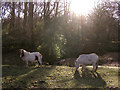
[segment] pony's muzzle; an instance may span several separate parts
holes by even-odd
[[[20,59],[22,56],[23,55],[20,55]]]

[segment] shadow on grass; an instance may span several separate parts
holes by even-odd
[[[102,78],[99,73],[95,72],[93,72],[89,70],[83,71],[80,75],[79,71],[76,70],[74,76],[75,81],[75,85],[76,87],[82,85],[80,86],[85,85],[86,86],[87,85],[94,88],[105,87],[106,85],[106,83]]]
[[[45,77],[56,67],[54,66],[46,66],[38,68],[31,68],[21,67],[21,70],[20,67],[14,66],[7,66],[5,67],[4,65],[3,69],[3,73],[2,77],[4,78],[2,82],[3,89],[4,88],[35,88],[35,87],[39,88],[43,88],[47,86],[47,82],[45,81]]]
[[[17,76],[27,73],[33,69],[35,68],[26,68],[25,66],[21,66],[9,65],[3,65],[2,68],[2,77],[13,76]]]

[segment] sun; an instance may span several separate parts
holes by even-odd
[[[73,12],[77,15],[82,15],[80,14],[84,15],[87,15],[89,12],[90,14],[90,12],[94,6],[95,2],[95,0],[71,0],[71,7],[70,5],[71,12]]]

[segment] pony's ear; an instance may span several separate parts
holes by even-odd
[[[24,50],[23,49],[19,49],[19,52],[24,53]]]
[[[22,48],[22,53],[24,53],[24,50]]]
[[[23,57],[24,55],[24,49],[19,49],[20,55],[20,57]]]
[[[21,49],[19,49],[18,52],[21,53]]]

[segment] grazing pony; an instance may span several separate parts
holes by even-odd
[[[82,71],[86,69],[86,65],[91,65],[92,63],[93,67],[92,71],[95,71],[95,73],[98,67],[98,63],[99,59],[98,60],[98,55],[97,55],[94,53],[90,54],[83,54],[79,56],[75,62],[76,71],[79,67],[79,64],[83,65],[82,66]]]
[[[42,64],[42,55],[38,52],[33,52],[31,53],[23,49],[20,49],[20,57],[21,57],[24,62],[25,60],[26,66],[27,68],[28,66],[28,62],[30,61],[31,62],[35,62],[33,61],[38,60],[39,65],[41,66]]]

